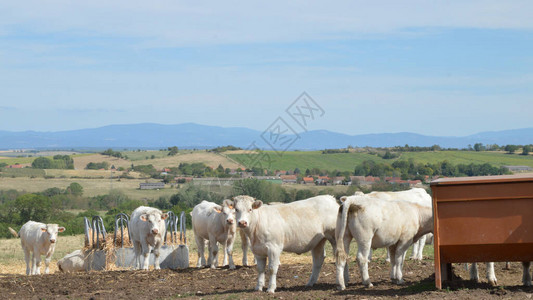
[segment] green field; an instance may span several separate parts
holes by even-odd
[[[365,153],[346,153],[322,154],[321,151],[298,151],[284,152],[281,156],[272,151],[266,151],[272,161],[270,170],[293,170],[298,167],[302,172],[308,169],[315,168],[326,170],[353,171],[355,166],[366,160],[370,160],[380,162],[392,163],[396,160],[407,160],[411,158],[416,162],[425,163],[434,163],[446,160],[454,164],[464,164],[477,163],[475,164],[489,163],[496,166],[509,165],[523,165],[533,167],[533,155],[524,156],[517,154],[508,154],[501,152],[450,151],[422,152],[408,152],[402,153],[400,157],[395,159],[383,159],[376,155]],[[247,162],[247,154],[238,153],[240,154],[227,154],[232,160]]]

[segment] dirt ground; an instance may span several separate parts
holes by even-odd
[[[389,264],[383,261],[370,263],[369,273],[374,284],[374,288],[366,288],[361,285],[358,267],[351,266],[351,280],[345,291],[337,291],[335,283],[335,267],[332,262],[324,265],[317,285],[311,288],[304,287],[312,268],[310,264],[286,264],[281,266],[278,273],[278,289],[274,295],[254,291],[257,273],[255,267],[239,267],[235,270],[220,268],[216,270],[191,268],[183,270],[119,271],[95,272],[71,274],[59,273],[39,276],[9,275],[0,275],[0,299],[164,299],[187,298],[224,299],[349,299],[387,299],[399,297],[409,299],[532,299],[533,288],[521,287],[521,264],[513,263],[510,270],[503,270],[504,263],[496,263],[496,273],[499,285],[495,287],[489,286],[484,277],[484,263],[480,267],[481,284],[465,280],[468,274],[461,265],[453,265],[458,278],[442,290],[435,290],[433,260],[426,260],[420,263],[409,261],[404,265],[404,278],[407,282],[400,286],[391,284],[389,278]]]

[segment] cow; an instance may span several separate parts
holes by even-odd
[[[315,197],[286,204],[264,205],[262,201],[249,196],[240,195],[233,198],[233,202],[236,212],[237,225],[241,228],[250,240],[252,251],[256,258],[258,274],[257,284],[255,290],[262,291],[265,281],[265,269],[268,257],[270,280],[267,292],[274,293],[276,289],[276,277],[280,261],[281,252],[285,251],[299,254],[311,251],[313,259],[312,273],[306,286],[311,286],[316,283],[325,257],[324,246],[327,239],[335,247],[336,212],[339,206],[333,196],[325,195]]]
[[[421,188],[415,188],[408,190],[404,191],[392,192],[382,192],[376,191],[366,194],[367,197],[374,198],[379,198],[385,200],[397,200],[406,201],[423,205],[431,207],[432,203],[432,199],[425,189]],[[413,250],[410,259],[422,261],[423,257],[423,250],[426,243],[426,238],[431,238],[432,242],[432,233],[428,233],[413,243]],[[387,248],[387,256],[386,261],[390,263],[390,252]],[[364,195],[362,192],[357,192],[353,195]],[[369,258],[371,258],[371,254]]]
[[[75,250],[64,257],[57,262],[58,269],[62,272],[72,272],[85,271],[87,268],[86,257],[85,253],[81,250]]]
[[[160,257],[160,249],[163,242],[163,238],[166,233],[166,229],[164,220],[168,217],[168,213],[163,213],[158,209],[150,207],[140,206],[133,211],[128,225],[130,231],[132,243],[134,247],[135,263],[135,267],[148,270],[149,266],[149,256],[152,249],[155,256],[154,266],[155,270],[160,269],[159,255]],[[143,256],[143,260],[141,264],[141,253]]]
[[[235,219],[235,210],[229,200],[224,200],[223,205],[217,205],[216,203],[204,201],[194,207],[191,213],[193,230],[197,246],[198,255],[197,266],[198,268],[206,265],[204,253],[206,239],[208,242],[208,259],[207,264],[214,270],[218,265],[218,247],[217,242],[221,244],[224,248],[224,253],[222,266],[227,265],[229,260],[229,269],[235,269],[235,265],[233,259],[233,246],[237,231]],[[243,232],[240,231],[242,243],[243,257],[242,262],[244,266],[248,266],[248,260],[247,256],[248,246],[247,239]]]
[[[344,249],[348,249],[353,237],[358,245],[357,259],[364,286],[373,287],[368,274],[368,258],[371,248],[389,247],[391,254],[391,280],[399,284],[403,283],[402,273],[403,261],[405,252],[413,242],[433,230],[433,214],[431,206],[427,206],[402,200],[386,200],[359,194],[353,196],[341,197],[342,205],[338,210],[336,236],[336,251],[337,283],[340,290],[344,290],[349,278],[348,266],[346,263],[347,255]],[[403,193],[407,197],[409,193]]]
[[[26,275],[40,275],[41,255],[46,255],[45,262],[45,274],[49,274],[49,265],[54,252],[58,237],[58,232],[62,232],[65,231],[65,227],[59,227],[58,224],[47,224],[31,221],[29,221],[23,225],[18,233],[10,227],[9,228],[10,232],[16,237],[20,237],[22,247],[24,252],[26,265]],[[31,265],[30,262],[30,252],[32,253],[31,260]]]

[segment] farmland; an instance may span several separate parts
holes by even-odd
[[[515,154],[507,154],[503,152],[491,151],[482,152],[470,151],[437,151],[415,152],[405,152],[401,153],[400,157],[395,159],[383,159],[378,156],[366,152],[323,154],[319,151],[290,151],[284,152],[280,155],[273,151],[266,151],[272,161],[271,165],[271,169],[276,170],[293,170],[298,167],[301,170],[316,168],[323,170],[353,171],[355,166],[366,160],[391,163],[396,160],[407,160],[412,159],[416,162],[425,163],[432,163],[444,161],[446,160],[453,164],[488,163],[496,166],[511,165],[525,165],[533,168],[533,155],[526,156]],[[231,153],[226,154],[231,158],[237,161],[247,161],[246,154],[237,152]]]

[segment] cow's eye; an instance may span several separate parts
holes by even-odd
[[[247,210],[250,212],[253,210],[251,209]]]

